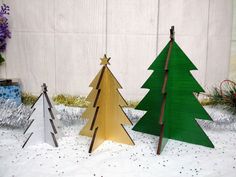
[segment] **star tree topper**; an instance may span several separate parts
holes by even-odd
[[[100,65],[108,65],[106,64],[110,65],[109,60],[112,58],[109,57],[108,59],[105,53],[103,58],[99,58],[101,59],[101,61]]]

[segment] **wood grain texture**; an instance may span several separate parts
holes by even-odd
[[[91,112],[95,113],[94,114],[93,117],[87,118],[89,119],[87,123],[80,133],[82,135],[91,136],[91,131],[93,133],[92,141],[89,150],[90,154],[93,151],[101,144],[106,140],[111,140],[120,143],[128,144],[133,146],[134,143],[123,126],[123,124],[128,125],[133,125],[129,119],[123,111],[121,106],[126,106],[127,104],[123,97],[121,95],[118,90],[122,88],[121,86],[107,66],[106,62],[102,62],[103,66],[99,73],[92,82],[93,87],[95,88],[91,91],[94,92],[94,89],[98,90],[96,97],[91,103],[96,110],[95,112],[89,107],[85,110],[92,116]],[[104,56],[105,59],[108,60],[109,59]]]
[[[208,49],[207,53],[208,57],[206,61],[206,75],[205,86],[209,88],[213,85],[217,85],[223,80],[229,77],[229,63],[231,43],[232,31],[232,26],[233,0],[218,1],[220,0],[212,0],[210,5],[209,12],[209,21],[208,44]]]
[[[20,0],[22,1],[3,0],[2,2],[9,4],[11,9],[11,13],[9,21],[10,28],[12,32],[12,37],[8,42],[8,47],[6,53],[6,66],[0,66],[1,76],[9,78],[20,78],[23,85],[23,90],[36,94],[40,93],[39,87],[42,82],[48,83],[50,88],[50,95],[57,93],[65,93],[75,95],[87,95],[90,91],[87,86],[99,69],[96,59],[104,54],[105,50],[105,34],[107,25],[108,37],[107,50],[113,61],[111,68],[117,78],[124,87],[122,93],[126,99],[138,99],[143,97],[146,91],[139,89],[150,73],[145,70],[156,56],[156,50],[160,51],[169,39],[169,29],[172,24],[176,27],[176,39],[181,47],[191,59],[199,70],[193,73],[194,77],[203,85],[210,87],[218,82],[228,76],[230,45],[230,41],[232,22],[232,1],[208,0],[159,0],[159,7],[157,0],[107,0],[107,8],[105,0]],[[220,72],[214,73],[217,66],[221,66]],[[106,7],[108,16],[106,17]]]
[[[32,108],[34,110],[32,114],[30,115],[29,120],[31,121],[30,123],[24,132],[24,134],[29,134],[28,137],[22,147],[23,148],[30,145],[35,145],[39,143],[47,143],[55,147],[59,147],[55,136],[58,132],[57,131],[57,125],[54,124],[55,118],[55,117],[52,112],[52,105],[49,100],[46,92],[43,92],[39,97],[35,103]]]

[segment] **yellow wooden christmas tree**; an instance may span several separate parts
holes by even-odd
[[[124,124],[128,125],[132,125],[131,121],[128,118],[123,111],[122,107],[128,105],[124,99],[121,95],[118,90],[122,88],[108,67],[110,58],[108,58],[105,54],[101,61],[102,68],[97,75],[90,85],[93,89],[88,96],[87,99],[90,103],[89,107],[85,111],[82,116],[83,118],[87,118],[88,120],[87,124],[83,128],[80,133],[81,135],[92,136],[92,141],[89,150],[90,153],[106,140],[111,140],[116,142],[130,145],[134,145],[134,143],[127,132],[123,126]]]

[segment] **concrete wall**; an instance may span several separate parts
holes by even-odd
[[[107,50],[107,55],[111,57],[111,69],[124,88],[122,92],[127,99],[139,99],[147,92],[140,88],[151,72],[146,70],[169,39],[169,29],[171,25],[175,25],[176,33],[176,40],[188,56],[199,69],[194,75],[201,84],[207,88],[228,77],[229,69],[230,46],[232,23],[232,0],[117,0],[1,0],[11,6],[10,26],[13,38],[9,40],[6,56],[6,64],[0,68],[2,77],[13,78],[20,78],[23,84],[23,90],[37,94],[40,90],[40,85],[44,82],[48,83],[51,94],[64,93],[74,95],[87,95],[90,90],[88,85],[100,68],[100,59]],[[108,35],[106,44],[106,25]]]

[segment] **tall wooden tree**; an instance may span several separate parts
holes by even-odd
[[[29,118],[30,122],[28,126],[24,132],[24,134],[29,134],[29,135],[22,147],[23,148],[27,145],[34,145],[38,143],[47,143],[55,147],[59,147],[56,139],[57,129],[56,131],[57,124],[55,127],[54,122],[55,120],[56,122],[53,111],[53,107],[47,94],[47,88],[46,84],[42,84],[42,92],[36,101],[32,106],[33,111]]]
[[[87,98],[91,103],[87,109],[84,113],[82,117],[88,118],[88,122],[79,134],[90,136],[92,135],[92,141],[89,150],[90,154],[93,151],[101,144],[106,140],[111,140],[120,143],[128,144],[133,146],[134,143],[123,126],[125,124],[132,125],[131,121],[127,117],[121,107],[128,105],[119,92],[118,89],[122,88],[108,67],[110,58],[109,59],[105,54],[101,61],[102,68],[97,75],[90,85],[94,89],[90,93]]]
[[[213,120],[211,118],[201,105],[195,96],[194,93],[204,92],[203,88],[199,85],[190,72],[192,70],[198,70],[177,44],[174,39],[174,26],[171,30],[170,40],[149,68],[149,69],[154,71],[152,74],[142,87],[150,90],[136,108],[137,109],[147,111],[144,115],[133,128],[133,130],[150,134],[160,136],[158,145],[157,154],[160,154],[168,139],[173,139],[186,142],[210,147],[214,147],[210,140],[201,128],[195,119]]]

